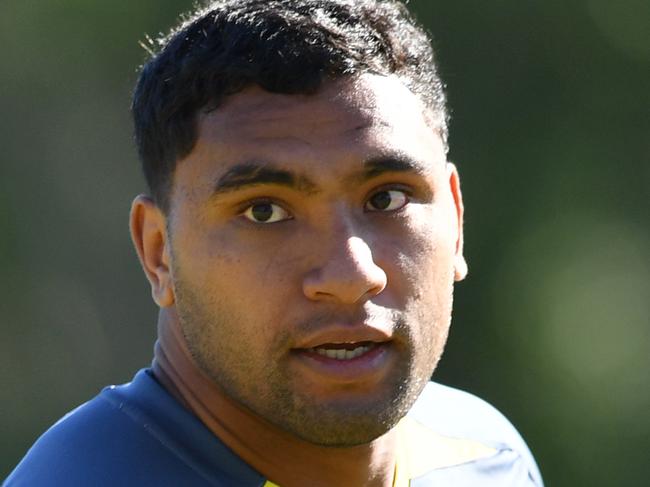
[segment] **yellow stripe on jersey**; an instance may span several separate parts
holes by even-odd
[[[454,466],[488,457],[498,453],[495,449],[487,446],[477,441],[443,436],[430,429],[424,425],[409,417],[405,417],[398,425],[399,444],[397,458],[397,466],[394,487],[405,487],[409,485],[409,480],[414,479],[436,469]]]
[[[397,427],[398,435],[398,447],[393,487],[409,487],[411,479],[414,479],[436,469],[454,466],[488,457],[493,455],[498,451],[477,441],[443,436],[437,433],[413,419],[406,417],[401,420]],[[263,487],[279,487],[278,485],[267,480]]]

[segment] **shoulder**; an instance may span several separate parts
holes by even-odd
[[[239,485],[238,481],[230,484],[229,469],[235,476],[248,475],[247,467],[238,465],[238,460],[193,416],[179,404],[145,371],[140,371],[130,384],[107,387],[96,397],[64,416],[38,439],[17,467],[3,483],[3,487],[26,486],[42,487],[64,485],[73,487],[91,485],[99,487],[116,485],[127,486],[180,485]],[[190,437],[194,440],[190,447],[185,440]],[[214,456],[208,460],[206,452]]]
[[[482,399],[467,392],[430,381],[416,403],[409,413],[410,417],[442,434],[454,437],[472,438],[493,447],[506,446],[519,450],[529,451],[518,432],[506,417],[494,407]]]
[[[427,386],[403,422],[403,430],[407,432],[411,446],[412,463],[417,464],[412,476],[420,481],[412,480],[413,487],[449,482],[455,485],[505,485],[539,487],[543,485],[536,463],[523,439],[507,418],[487,402],[467,392],[431,382]],[[444,459],[442,454],[432,455],[434,451],[445,452]]]

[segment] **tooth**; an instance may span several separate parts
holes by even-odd
[[[350,360],[357,357],[361,356],[374,347],[373,343],[368,345],[362,345],[350,350],[343,348],[333,348],[333,349],[317,347],[318,348],[312,348],[311,350],[319,354],[319,355],[334,359],[341,360]]]

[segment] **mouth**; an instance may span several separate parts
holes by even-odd
[[[388,376],[398,363],[400,354],[398,345],[389,322],[374,324],[365,322],[353,323],[340,322],[327,324],[303,336],[293,344],[290,355],[296,377],[303,377],[314,391],[318,389],[331,391],[343,387],[347,390],[352,386],[357,390],[364,390],[374,387]]]
[[[348,361],[362,356],[368,353],[380,345],[375,342],[366,341],[368,342],[350,343],[329,343],[310,348],[305,351],[308,353],[313,353],[331,359],[342,361]]]
[[[369,341],[339,342],[334,341],[317,344],[308,348],[292,349],[292,356],[295,360],[296,371],[300,371],[305,377],[309,377],[312,384],[316,383],[325,388],[334,385],[355,384],[360,387],[366,387],[379,381],[394,367],[396,358],[394,347],[390,341]]]

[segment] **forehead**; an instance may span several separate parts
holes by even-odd
[[[314,95],[290,95],[270,93],[258,87],[250,87],[230,97],[218,109],[199,116],[199,133],[194,151],[176,168],[184,172],[192,166],[211,167],[216,173],[212,177],[234,165],[250,161],[286,166],[299,164],[301,171],[315,170],[321,173],[327,163],[327,176],[334,178],[341,176],[347,170],[353,170],[356,162],[383,155],[406,155],[409,159],[429,163],[446,157],[438,131],[428,123],[426,108],[418,97],[396,78],[373,75],[364,75],[356,78],[329,81]]]
[[[238,130],[247,126],[253,130],[260,128],[267,129],[268,122],[276,122],[298,118],[302,123],[295,123],[296,130],[305,125],[319,125],[338,124],[343,117],[353,123],[361,121],[368,123],[375,121],[403,119],[406,111],[412,116],[417,113],[421,118],[424,113],[424,107],[418,97],[408,90],[397,78],[374,75],[365,75],[352,79],[342,79],[326,82],[316,94],[305,95],[299,94],[278,94],[270,93],[256,86],[250,87],[229,98],[216,110],[200,118],[204,128],[228,131],[228,126],[236,125]]]

